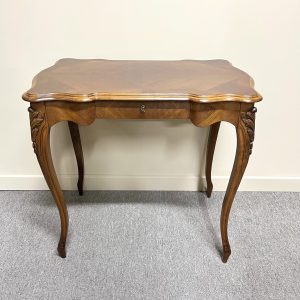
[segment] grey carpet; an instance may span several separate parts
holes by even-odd
[[[65,192],[65,196],[68,201],[70,220],[70,227],[66,260],[57,256],[56,249],[59,233],[59,220],[57,210],[49,191],[1,191],[0,196],[0,299],[7,299],[268,299],[300,299],[300,193],[271,193],[241,192],[237,194],[231,214],[229,232],[232,249],[232,254],[227,264],[221,262],[219,251],[220,247],[219,234],[219,214],[224,193],[214,192],[211,199],[207,199],[203,193],[191,192],[142,192],[104,191],[86,192],[82,198],[75,192]]]

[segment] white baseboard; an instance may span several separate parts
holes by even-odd
[[[85,175],[84,190],[162,190],[185,191],[205,190],[205,177],[178,175],[150,175],[137,176],[91,175]],[[245,176],[240,186],[239,191],[293,191],[300,192],[300,177],[277,177]],[[47,190],[48,188],[42,175],[0,175],[0,190]],[[77,175],[58,175],[63,190],[76,190]],[[226,189],[229,177],[224,176],[213,176],[214,191],[223,191]]]

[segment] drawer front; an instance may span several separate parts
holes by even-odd
[[[96,117],[106,119],[188,119],[190,112],[190,103],[187,101],[121,101],[97,101],[96,104]]]

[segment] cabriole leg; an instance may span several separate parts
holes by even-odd
[[[211,174],[212,164],[215,148],[216,143],[220,125],[220,121],[211,125],[209,135],[207,148],[206,159],[206,176],[207,188],[207,192],[206,190],[207,197],[210,197],[213,189],[213,186],[211,178]]]
[[[228,228],[228,223],[229,215],[232,204],[234,198],[240,183],[248,162],[249,157],[252,151],[252,146],[254,138],[255,122],[255,117],[256,109],[254,106],[250,111],[246,112],[241,112],[241,115],[239,121],[236,126],[237,142],[237,148],[233,167],[228,185],[225,196],[223,202],[220,222],[222,242],[223,248],[223,254],[222,261],[226,263],[231,253],[227,230]]]
[[[68,121],[68,124],[71,137],[73,146],[74,149],[77,162],[78,170],[78,180],[77,184],[79,195],[83,195],[83,190],[84,170],[84,161],[82,147],[78,124],[75,123],[71,121]]]
[[[62,258],[66,257],[66,252],[65,247],[68,229],[68,214],[63,195],[56,175],[52,160],[50,146],[50,127],[47,120],[44,103],[36,104],[28,109],[30,116],[31,135],[32,139],[33,148],[46,181],[51,191],[54,198],[59,211],[61,223],[61,233],[60,238],[57,249],[59,254]]]

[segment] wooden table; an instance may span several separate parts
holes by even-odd
[[[210,126],[210,134],[207,148],[206,165],[207,197],[211,196],[212,189],[211,172],[214,151],[221,120],[234,124],[236,129],[237,143],[236,156],[222,207],[220,222],[223,251],[222,261],[226,262],[231,253],[227,231],[229,215],[233,200],[246,167],[254,139],[255,117],[256,109],[253,104],[263,99],[253,88],[253,80],[244,72],[232,66],[228,61],[221,60],[141,61],[110,60],[92,59],[61,59],[53,66],[39,73],[33,80],[32,88],[23,94],[22,98],[30,103],[29,112],[30,116],[31,136],[34,150],[45,178],[55,200],[59,211],[61,223],[61,233],[58,245],[58,252],[61,257],[66,257],[65,247],[68,229],[68,216],[66,204],[53,165],[49,140],[51,127],[61,121],[68,121],[69,128],[76,156],[78,167],[78,191],[81,196],[83,191],[84,166],[83,155],[78,125],[90,125],[96,118],[103,119],[190,119],[193,124],[200,127]]]

